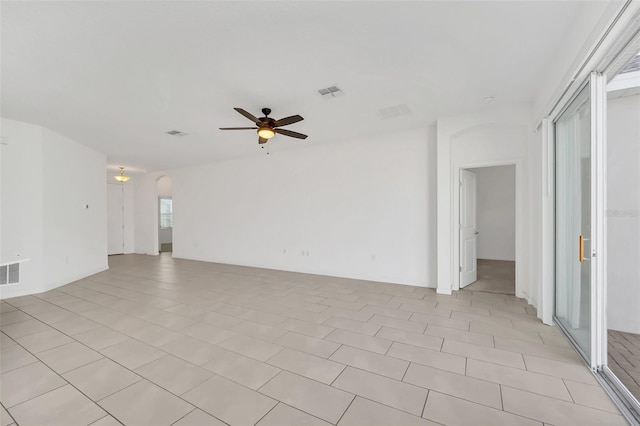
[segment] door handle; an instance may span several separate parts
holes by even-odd
[[[583,235],[580,235],[579,238],[579,260],[581,263],[584,262],[584,239]]]
[[[474,234],[477,235],[479,234],[479,231],[475,231]]]

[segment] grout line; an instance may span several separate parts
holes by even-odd
[[[404,379],[407,373],[409,368],[412,363],[410,360],[407,364],[407,367],[406,367],[401,379],[400,378],[400,382],[406,383],[404,381]]]
[[[431,392],[431,390],[427,390],[427,398],[426,396],[425,400],[421,413],[420,417],[424,418],[424,413],[426,408],[426,404],[428,399]]]
[[[100,354],[103,358],[91,362],[75,368],[62,374],[65,374],[103,359],[108,359],[123,368],[141,378],[141,379],[100,399],[101,401],[112,395],[138,383],[142,380],[145,380],[162,389],[174,396],[182,400],[186,403],[193,406],[190,402],[173,393],[156,383],[139,374],[135,371],[123,365],[109,357],[77,340],[67,334],[60,331],[63,334],[72,339],[76,342],[94,352]],[[19,345],[33,356],[40,362],[61,378],[67,384],[71,386],[88,399],[116,419],[118,418],[110,412],[97,401],[90,397],[78,388],[59,373],[52,369],[47,363],[42,360],[35,354],[29,351],[17,342],[15,343]],[[41,396],[54,390],[53,389],[38,396]],[[195,388],[205,382],[203,382],[193,387]],[[161,349],[148,345],[149,346],[159,350]],[[55,389],[57,389],[67,385],[63,385]],[[36,398],[36,397],[28,399],[30,400]],[[43,322],[36,318],[35,319],[41,322]],[[15,405],[21,404],[25,401]]]
[[[5,406],[0,401],[0,405],[9,416],[13,422],[11,423],[9,423],[10,426],[12,423],[17,425],[17,422],[13,416]],[[15,404],[18,405],[20,404]]]
[[[577,404],[574,397],[573,396],[567,385],[566,380],[568,379],[564,378],[561,378],[561,380],[565,389],[567,390],[567,392],[571,399],[574,404]],[[591,408],[596,408],[594,407],[593,407]]]
[[[344,411],[336,423],[335,423],[336,425],[339,424],[342,419],[351,406],[355,400],[357,396],[355,393],[349,404]]]
[[[155,296],[152,291],[155,287],[156,289],[160,288],[162,291],[173,292],[179,290],[172,290],[166,289],[161,287],[161,284],[166,283],[172,285],[179,285],[174,282],[166,281],[162,281],[161,277],[162,271],[158,274],[153,274],[153,279],[148,279],[148,286],[146,280],[143,288],[143,284],[136,286],[137,290],[131,290],[126,287],[120,287],[116,285],[114,287],[125,290],[126,291],[119,291],[115,290],[110,293],[105,293],[104,290],[108,288],[109,284],[105,281],[109,281],[109,275],[105,273],[99,276],[100,280],[89,280],[88,279],[89,283],[81,283],[90,285],[88,286],[78,285],[74,285],[74,288],[78,288],[79,292],[83,290],[90,293],[94,293],[97,295],[101,295],[103,294],[117,299],[125,302],[135,303],[139,303],[139,301],[131,301],[128,297],[136,296],[136,299],[138,294],[145,295],[155,298],[164,299],[176,303],[176,304],[170,306],[177,306],[181,304],[188,306],[195,306],[197,305],[190,305],[190,300],[186,300],[184,297],[180,297],[176,292],[176,299],[166,298],[159,296]],[[252,306],[252,310],[260,312],[264,312],[266,314],[271,314],[274,312],[267,311],[263,311],[260,309],[256,309],[255,303],[258,303],[257,299],[259,299],[262,295],[269,294],[266,290],[262,292],[258,291],[259,287],[255,287],[263,284],[259,283],[251,283],[253,282],[247,284],[244,288],[250,289],[251,293],[247,297],[239,299],[231,299],[233,303],[226,301],[222,302],[226,305],[237,306],[245,310],[245,306]],[[184,336],[181,330],[173,330],[159,324],[148,321],[143,318],[137,317],[130,313],[131,309],[127,312],[119,311],[115,309],[111,309],[112,312],[121,312],[133,318],[137,318],[142,320],[166,330],[166,332],[176,332],[179,334]],[[81,297],[70,293],[67,293],[63,290],[59,290],[60,292],[76,298],[80,301],[83,300],[89,303],[96,305],[96,309],[103,309],[107,310],[111,308],[109,308],[108,304],[100,304],[84,298],[85,297],[90,297],[85,294]],[[98,323],[102,327],[108,330],[113,330],[121,334],[134,341],[139,341],[139,340],[127,334],[111,328],[103,323],[99,323],[91,318],[86,317],[80,312],[70,311],[74,314],[92,321]],[[320,284],[311,286],[296,286],[290,287],[284,290],[288,294],[297,294],[299,293],[292,290],[298,288],[303,289],[318,289],[322,288]],[[133,273],[134,271],[129,271],[129,273],[120,274],[116,274],[119,281],[126,282],[125,278],[121,280],[122,277],[132,279],[129,277],[138,277],[138,274]],[[234,297],[232,290],[225,285],[222,289],[222,292],[217,293],[227,296]],[[201,274],[192,275],[194,280],[191,284],[195,283],[195,280],[206,279],[212,280],[203,273]],[[171,312],[168,313],[176,315],[183,318],[195,321],[202,324],[206,324],[203,321]],[[431,301],[426,299],[426,295],[430,294],[425,292],[420,299],[416,299],[416,301],[419,300],[423,302],[428,302],[430,306],[433,301]],[[164,309],[156,308],[155,306],[151,305],[145,305],[145,308],[149,306],[149,308],[162,313],[167,313]],[[37,298],[41,301],[48,303],[53,306],[57,306],[59,308],[69,311],[61,305],[56,305],[45,299]],[[129,371],[130,371],[139,376],[144,380],[150,383],[154,383],[150,379],[146,379],[135,372],[135,370],[131,370],[126,367],[122,367]],[[165,352],[165,357],[167,352],[161,348],[157,346],[151,345],[145,342],[141,342],[143,343],[160,351]],[[426,397],[422,410],[423,415],[426,408],[426,403],[430,394],[430,390],[427,389],[427,399]],[[102,348],[98,350],[91,348],[90,349],[102,355],[105,359],[111,359],[103,355],[101,351],[107,348]],[[362,370],[370,374],[374,374],[392,380],[397,380],[386,376],[372,372],[364,370]],[[395,297],[401,298],[405,296],[399,295],[395,296],[392,294],[385,294],[385,296],[389,296],[389,301]],[[340,373],[332,382],[331,385],[343,374],[346,369],[346,365]],[[405,369],[405,371],[401,380],[402,384],[405,376],[411,363],[410,361]],[[469,302],[469,306],[476,304],[476,300],[472,298]],[[343,344],[339,344],[337,348],[329,357],[333,356],[333,354],[343,346]],[[396,358],[387,355],[390,349],[390,346],[385,352],[384,356],[391,358]],[[246,388],[247,387],[243,385],[225,377],[225,379],[237,384]],[[400,312],[404,312],[404,310],[398,309],[404,305],[401,303],[395,310]],[[291,372],[291,373],[305,378],[306,379],[314,381],[314,380],[302,375]],[[265,339],[268,343],[273,344],[278,339],[271,339],[271,341]],[[440,351],[442,351],[445,339],[442,339],[440,346]],[[343,414],[344,415],[351,405],[355,400],[355,396]],[[360,312],[370,305],[366,304],[358,311],[353,312]],[[448,317],[451,318],[454,311],[452,308],[449,312]],[[465,358],[465,375],[467,370],[467,364],[468,358]],[[266,382],[269,383],[273,379],[278,376],[281,372],[280,372]],[[237,275],[246,276],[250,276],[249,274],[239,273],[234,273]],[[199,285],[194,285],[197,291],[203,288]],[[410,318],[418,313],[409,311],[410,313]],[[495,336],[492,336],[493,345],[495,349]],[[186,363],[191,365],[191,362],[178,357]],[[54,329],[56,328],[54,326],[47,323],[44,324]],[[77,341],[73,336],[69,336],[73,340],[78,342],[82,344],[82,342]],[[333,308],[333,306],[326,306],[325,310]],[[456,292],[456,298],[463,293]],[[346,319],[353,321],[359,321],[347,317]],[[187,392],[201,385],[199,384],[187,391]],[[423,333],[428,329],[429,325],[427,324]],[[251,336],[261,341],[262,339],[259,337]],[[136,272],[143,268],[136,268],[134,272]],[[493,312],[489,309],[489,316],[491,316]],[[239,318],[232,315],[228,315],[231,318]],[[204,368],[199,365],[192,364],[199,368]],[[381,327],[374,336],[378,335],[381,329]],[[334,315],[330,318],[340,318]],[[202,341],[203,343],[211,344],[210,342]],[[277,292],[284,294],[281,289]],[[381,288],[383,293],[379,293],[383,295],[385,290]],[[321,302],[316,304],[325,306]],[[416,347],[416,348],[430,350],[425,348]],[[352,368],[359,370],[361,369],[350,366]],[[512,321],[510,319],[513,328],[515,328]],[[357,295],[358,288],[354,291]],[[246,305],[240,305],[240,303],[246,303]],[[470,331],[470,323],[467,327]],[[195,338],[195,340],[201,341],[201,339]],[[371,352],[378,355],[380,354],[376,352]],[[291,317],[286,317],[292,319],[298,319]],[[35,318],[39,321],[44,323],[45,322]],[[502,387],[501,390],[501,400],[502,398]],[[266,289],[270,288],[267,285],[265,288]],[[437,307],[440,302],[436,302]],[[155,385],[163,389],[160,385]],[[183,277],[182,279],[178,281],[184,281]],[[142,290],[147,290],[147,292],[143,292]],[[208,312],[217,312],[209,310]],[[220,313],[220,315],[226,315],[226,314]],[[226,327],[220,327],[226,330]],[[212,345],[217,347],[216,343]],[[154,362],[157,360],[153,360],[149,362]],[[393,407],[395,410],[399,410],[397,408]],[[96,288],[100,288],[100,290],[96,290]],[[265,382],[260,388],[266,384]],[[477,303],[481,302],[478,299]],[[66,335],[66,333],[61,332],[61,333]],[[282,404],[282,401],[277,402]],[[170,355],[175,356],[174,353]],[[318,382],[324,384],[326,385],[326,383]],[[374,401],[378,404],[380,402]],[[278,405],[276,404],[272,409]],[[163,270],[167,269],[168,268],[163,268]],[[115,292],[117,295],[112,294]],[[13,340],[10,336],[9,339]],[[224,273],[230,273],[229,271]],[[221,273],[220,276],[224,276]],[[304,294],[303,292],[298,294]],[[314,338],[316,336],[310,336]],[[318,340],[324,340],[324,338]],[[90,365],[91,363],[84,365]],[[447,369],[442,371],[448,371]],[[216,375],[212,376],[216,378]],[[129,385],[133,387],[133,384]],[[107,396],[101,399],[107,398]],[[362,399],[368,399],[367,397]],[[416,414],[408,413],[412,415]],[[29,306],[28,304],[24,307]],[[156,275],[158,277],[156,280]],[[93,286],[95,282],[95,287]],[[53,291],[58,291],[57,289]],[[59,297],[58,295],[54,297]],[[390,318],[395,318],[394,316]],[[119,391],[113,393],[121,392]],[[386,405],[385,403],[381,405]],[[194,411],[193,409],[190,413]],[[189,281],[189,278],[186,280]],[[84,333],[82,332],[77,334]],[[81,366],[76,368],[83,367]],[[199,308],[201,306],[197,306]],[[110,347],[114,345],[108,346]],[[363,349],[357,348],[361,350]],[[30,351],[26,351],[30,353]],[[110,360],[114,362],[116,361]],[[477,404],[479,403],[473,402]],[[525,367],[526,369],[526,362]],[[238,303],[238,305],[235,304]],[[384,314],[378,314],[383,315]]]
[[[88,426],[89,426],[93,425],[99,421],[100,421],[108,417],[114,418],[113,419],[117,422],[121,424],[123,424],[120,422],[112,416],[111,415],[107,413],[106,415],[102,417],[87,425]]]
[[[281,402],[279,400],[275,400],[275,399],[273,400],[278,402],[261,417],[253,424],[256,425],[261,421],[278,406]]]

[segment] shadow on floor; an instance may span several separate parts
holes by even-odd
[[[501,294],[511,295],[515,295],[515,261],[509,261],[491,260],[483,259],[477,259],[477,281],[464,288],[464,290],[478,291]]]

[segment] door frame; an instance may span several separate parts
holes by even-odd
[[[115,183],[107,182],[107,205],[109,204],[108,201],[109,196],[108,192],[110,188],[117,186],[119,187],[120,195],[120,217],[122,224],[121,233],[122,231],[122,242],[121,247],[119,252],[110,253],[109,243],[109,234],[107,240],[107,255],[119,255],[125,253],[125,242],[126,238],[125,233],[125,214],[124,207],[125,203],[124,184],[122,183]],[[107,214],[110,214],[109,209],[107,206]],[[109,218],[107,218],[107,223],[109,222]]]
[[[512,158],[500,160],[483,162],[463,163],[457,163],[453,165],[453,179],[452,209],[453,215],[452,221],[453,235],[453,260],[452,264],[453,274],[453,281],[451,289],[455,291],[460,290],[460,276],[459,272],[460,258],[460,231],[459,226],[460,208],[460,186],[454,182],[459,181],[460,170],[464,169],[511,165],[515,166],[515,196],[516,200],[515,219],[515,256],[516,262],[515,285],[515,297],[526,298],[538,296],[529,294],[529,289],[524,286],[525,269],[526,267],[523,256],[524,252],[524,241],[525,231],[523,218],[526,212],[525,205],[523,174],[523,162],[522,158]]]

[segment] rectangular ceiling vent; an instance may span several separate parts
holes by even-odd
[[[319,88],[318,93],[324,97],[330,98],[332,97],[336,97],[344,95],[344,93],[341,89],[334,85],[326,88],[320,89]]]
[[[183,132],[177,130],[173,130],[166,132],[166,133],[173,136],[186,136],[187,134]]]
[[[395,118],[397,117],[410,115],[412,112],[407,104],[402,104],[383,108],[378,110],[378,114],[379,114],[381,118],[386,119]]]

